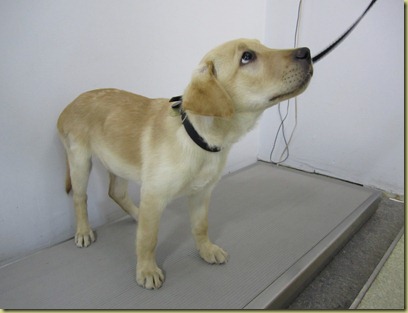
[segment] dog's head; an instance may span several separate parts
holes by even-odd
[[[286,99],[296,96],[305,90],[313,74],[313,70],[310,52],[308,48],[302,48],[286,50],[279,50],[269,49],[256,40],[241,39],[228,42],[217,47],[206,54],[193,74],[192,79],[183,96],[183,106],[185,110],[201,115],[221,117],[228,117],[237,112],[246,112],[263,110]]]

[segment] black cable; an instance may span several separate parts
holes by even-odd
[[[366,9],[363,13],[349,29],[340,37],[333,43],[328,47],[317,55],[312,58],[313,63],[317,62],[327,54],[331,51],[346,38],[357,25],[365,15],[368,11],[374,4],[377,0],[372,0],[368,7]]]

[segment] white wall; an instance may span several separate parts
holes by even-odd
[[[239,0],[148,0],[59,0],[1,0],[0,5],[0,160],[1,166],[0,189],[0,265],[39,249],[67,239],[74,234],[73,200],[64,193],[65,159],[63,149],[57,137],[55,122],[63,108],[81,92],[94,88],[113,87],[124,89],[151,97],[170,97],[182,93],[191,76],[191,72],[205,53],[222,42],[240,37],[264,38],[266,0],[247,1]],[[89,211],[91,223],[96,226],[120,217],[122,212],[107,196],[108,181],[106,173],[97,161],[91,175],[89,190]],[[226,171],[232,171],[256,161],[258,134],[257,128],[233,149]],[[131,186],[134,199],[138,200],[137,186]]]
[[[298,98],[298,123],[290,147],[290,156],[284,165],[319,173],[382,189],[397,194],[403,194],[404,190],[404,15],[404,3],[400,0],[379,0],[357,27],[338,48],[315,65],[314,77],[307,91]],[[314,56],[337,38],[356,20],[369,4],[370,0],[361,1],[349,0],[303,0],[299,34],[299,46],[309,46]],[[292,47],[295,30],[298,0],[268,0],[266,44],[276,47]],[[276,106],[265,113],[261,122],[261,140],[259,158],[268,161],[272,146],[280,121]],[[288,138],[294,126],[295,106],[291,100],[288,120],[285,124]],[[280,135],[272,160],[277,162],[285,146]],[[286,102],[282,107],[282,112],[286,113]]]

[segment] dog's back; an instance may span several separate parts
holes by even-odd
[[[148,138],[155,137],[155,142],[160,141],[160,137],[163,137],[164,131],[161,127],[166,121],[166,115],[169,116],[169,110],[168,99],[151,99],[125,91],[114,89],[99,89],[83,93],[67,106],[60,116],[57,125],[62,140],[65,146],[71,147],[73,143],[80,149],[97,154],[104,163],[104,152],[108,151],[115,152],[115,156],[131,166],[139,166],[142,160],[142,145],[146,148]],[[154,123],[156,118],[162,119],[159,123]]]
[[[142,123],[147,121],[148,117],[147,111],[151,109],[149,105],[151,101],[150,99],[134,94],[128,92],[115,89],[99,89],[86,92],[77,97],[74,101],[67,106],[61,114],[58,120],[57,126],[60,134],[66,137],[68,136],[87,145],[91,144],[90,140],[94,136],[98,136],[105,135],[105,139],[109,139],[108,132],[114,131],[114,128],[110,129],[111,124],[115,122],[115,127],[122,125],[126,125],[125,120],[131,118],[133,122]]]

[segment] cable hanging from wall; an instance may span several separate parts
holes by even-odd
[[[295,106],[295,123],[291,133],[289,139],[286,138],[285,129],[285,122],[289,114],[289,110],[290,98],[286,102],[286,114],[283,116],[281,109],[281,103],[278,104],[278,111],[280,120],[280,124],[276,134],[270,154],[270,162],[278,164],[285,162],[289,157],[289,146],[292,139],[297,126],[297,97],[294,98]],[[285,147],[280,156],[277,162],[272,161],[272,156],[275,150],[278,137],[280,132],[282,133],[282,137],[284,141]],[[302,1],[304,0],[299,0],[296,23],[294,39],[294,48],[298,48],[299,34],[299,28],[301,15]]]
[[[270,154],[270,162],[278,164],[285,162],[289,157],[289,146],[293,136],[295,130],[297,126],[297,97],[295,97],[295,124],[288,141],[286,138],[285,129],[284,123],[289,113],[289,104],[290,100],[287,100],[286,113],[284,117],[282,116],[281,107],[281,103],[278,104],[278,109],[279,115],[281,122],[277,132],[275,138]],[[353,30],[359,23],[371,8],[375,4],[377,0],[371,0],[368,6],[365,10],[359,17],[340,37],[324,50],[317,55],[312,58],[312,61],[314,64],[328,54],[338,46]],[[272,161],[272,156],[275,149],[278,136],[280,132],[282,132],[282,136],[285,144],[285,148],[277,162]],[[301,14],[302,0],[299,0],[295,33],[294,48],[298,47],[299,27]],[[286,156],[284,156],[286,152]]]

